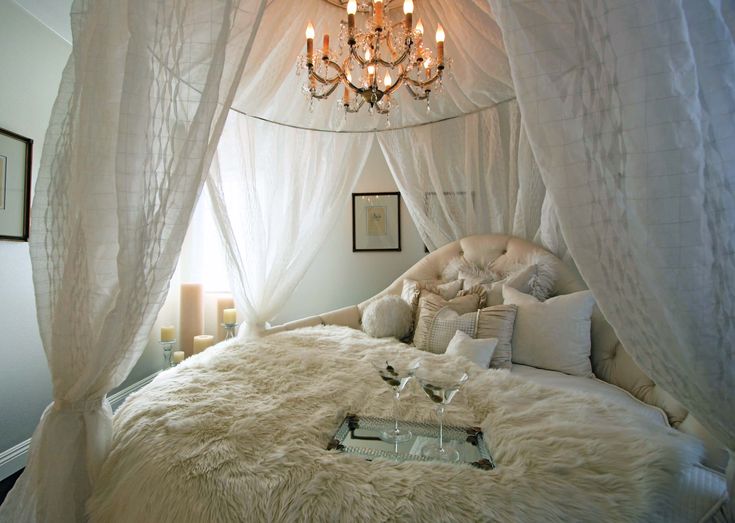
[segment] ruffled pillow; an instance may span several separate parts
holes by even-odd
[[[552,256],[541,253],[533,253],[522,262],[516,264],[503,272],[495,270],[489,266],[482,268],[470,262],[461,256],[449,262],[442,276],[450,277],[454,276],[463,281],[463,290],[483,287],[487,293],[487,306],[503,304],[502,286],[507,285],[542,301],[548,298],[552,293],[556,277],[555,260]]]

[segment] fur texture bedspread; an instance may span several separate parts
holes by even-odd
[[[93,521],[163,522],[268,521],[650,521],[666,498],[677,471],[699,458],[699,446],[673,430],[650,424],[598,399],[540,386],[502,370],[472,370],[470,379],[447,410],[447,423],[482,426],[498,466],[494,471],[428,462],[396,463],[380,460],[372,461],[324,449],[346,412],[391,417],[391,394],[369,362],[383,351],[402,350],[406,358],[416,358],[417,351],[393,340],[371,338],[361,332],[341,327],[316,327],[278,334],[254,341],[221,344],[160,375],[150,385],[130,397],[115,415],[113,448],[104,465],[88,507]],[[432,405],[413,382],[401,400],[404,419],[433,420]],[[438,365],[470,365],[463,359],[424,354]]]

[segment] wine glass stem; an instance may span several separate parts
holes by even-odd
[[[439,446],[440,452],[444,452],[443,445],[443,425],[444,405],[441,405],[436,408],[436,412],[439,424]]]
[[[399,434],[398,420],[399,418],[399,406],[400,392],[395,390],[394,395],[394,434]]]

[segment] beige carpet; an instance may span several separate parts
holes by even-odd
[[[345,327],[318,327],[274,335],[257,341],[220,345],[157,377],[150,385],[129,398],[116,414],[114,443],[89,506],[92,521],[193,521],[522,521],[652,521],[661,503],[666,503],[676,472],[699,458],[700,448],[676,431],[635,421],[622,409],[593,398],[539,386],[501,370],[475,370],[446,413],[449,423],[481,425],[499,467],[492,471],[436,463],[372,461],[323,449],[346,412],[383,416],[391,415],[391,394],[368,362],[382,351],[402,349],[406,358],[416,357],[414,349],[390,340],[377,340]],[[405,419],[432,420],[431,402],[411,383],[403,401]],[[435,364],[459,365],[462,361],[428,354]]]

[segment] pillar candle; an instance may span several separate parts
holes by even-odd
[[[198,335],[193,337],[193,353],[197,354],[214,344],[214,337],[211,335]]]
[[[160,341],[165,342],[175,341],[175,326],[162,326],[160,332]]]
[[[193,337],[204,332],[204,304],[203,285],[196,283],[185,283],[181,285],[180,308],[180,347],[185,353],[187,357],[193,355]]]
[[[217,298],[217,341],[221,341],[225,339],[225,331],[222,325],[224,323],[224,319],[223,314],[225,309],[229,309],[234,307],[234,302],[233,298],[228,296],[228,297]]]
[[[223,314],[223,323],[228,324],[234,324],[237,322],[236,319],[236,309],[232,308],[227,308],[229,309],[224,309]]]
[[[182,362],[185,358],[186,356],[184,352],[182,351],[176,351],[173,353],[173,357],[172,359],[173,363],[178,364]]]

